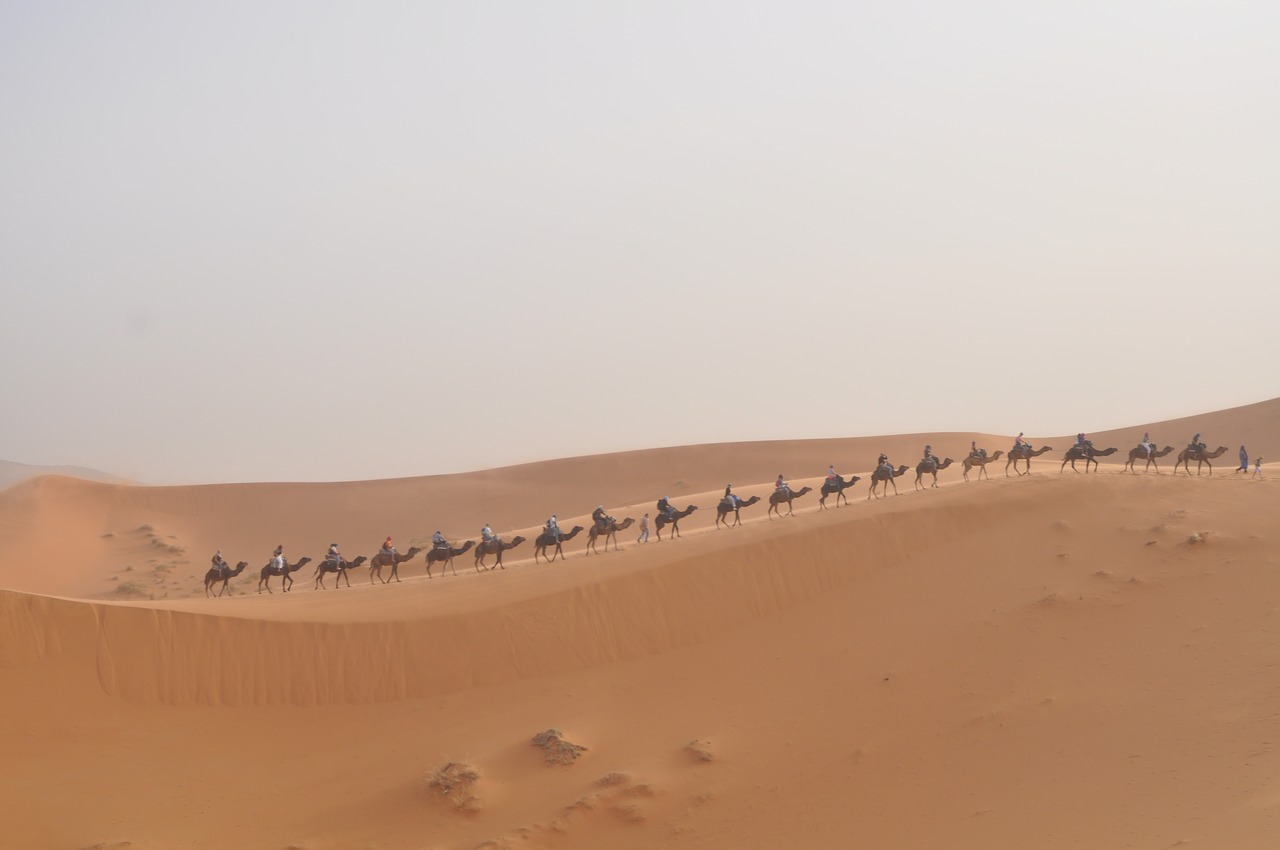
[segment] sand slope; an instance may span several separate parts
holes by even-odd
[[[61,537],[70,556],[3,568],[11,589],[22,579],[61,591],[0,590],[0,795],[6,810],[0,847],[582,848],[857,846],[882,847],[1271,847],[1280,809],[1280,756],[1274,748],[1280,548],[1272,518],[1280,507],[1280,482],[1230,476],[1121,475],[1113,464],[1097,475],[1058,475],[1056,461],[1031,476],[960,485],[958,469],[943,473],[944,488],[871,500],[860,482],[849,507],[819,512],[813,494],[795,502],[796,516],[768,522],[762,505],[743,511],[744,527],[717,531],[698,513],[681,539],[594,556],[534,566],[527,548],[502,571],[476,573],[465,557],[456,576],[425,578],[420,557],[397,586],[370,585],[363,570],[349,589],[317,591],[302,577],[295,593],[122,602],[69,599],[126,549],[173,558],[234,524],[246,538],[278,529],[322,542],[333,522],[371,530],[387,515],[408,522],[426,506],[457,523],[482,511],[533,524],[544,498],[590,504],[597,480],[624,507],[684,466],[684,496],[709,505],[732,459],[705,448],[577,459],[468,476],[345,484],[137,489],[46,477],[0,496],[0,542],[8,553]],[[764,493],[781,449],[759,444],[732,449]],[[530,738],[553,727],[586,749],[572,764],[552,764]],[[467,764],[479,779],[444,796],[426,778],[450,762]],[[854,442],[792,446],[798,466]]]

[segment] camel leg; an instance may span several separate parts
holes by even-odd
[[[454,566],[453,558],[451,556],[448,560],[446,565],[452,567],[452,574],[456,576],[457,575],[456,570],[456,566]],[[443,566],[441,573],[443,577]]]

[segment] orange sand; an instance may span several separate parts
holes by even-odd
[[[868,502],[865,475],[878,451],[914,465],[924,441],[959,459],[970,439],[1007,450],[1009,438],[962,434],[689,447],[572,459],[462,475],[372,482],[143,488],[44,476],[0,494],[0,848],[417,848],[1142,847],[1273,847],[1280,807],[1280,754],[1275,752],[1280,581],[1277,482],[1231,475],[1240,442],[1264,453],[1280,434],[1280,400],[1150,428],[1162,444],[1182,445],[1194,430],[1231,449],[1206,476],[1132,475],[1119,467],[1144,427],[1091,437],[1122,449],[1097,475],[1057,474],[1067,437],[1025,477],[1005,477],[1003,458],[986,481],[961,484],[958,466],[941,473],[941,489],[915,493],[912,472],[897,480],[899,495]],[[402,583],[370,585],[367,569],[353,572],[351,589],[315,591],[307,568],[289,595],[253,593],[273,545],[316,559],[333,539],[350,555],[370,555],[388,532],[402,549],[440,528],[455,539],[473,538],[487,520],[504,536],[530,534],[553,511],[569,529],[601,502],[619,516],[640,516],[662,494],[704,508],[681,523],[681,539],[638,546],[630,529],[619,552],[584,557],[585,534],[566,545],[568,561],[533,565],[531,541],[507,555],[507,569],[475,573],[470,554],[457,559],[458,574],[426,578],[421,555],[401,568]],[[816,492],[795,501],[795,516],[767,521],[764,503],[744,510],[742,528],[714,531],[714,505],[728,479],[741,495],[767,494],[777,472],[815,486],[828,463],[862,476],[847,507],[819,512]],[[200,580],[214,547],[251,565],[225,598],[205,599]],[[551,764],[529,739],[551,727],[586,749],[573,764]],[[427,778],[452,761],[474,768],[476,782],[443,795]]]

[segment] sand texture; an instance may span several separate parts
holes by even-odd
[[[1195,430],[1230,450],[1204,475],[1133,474],[1121,465],[1145,426],[1091,437],[1122,449],[1091,475],[1058,472],[1069,437],[1031,438],[1055,446],[1024,476],[1006,476],[1002,457],[985,480],[964,482],[958,464],[940,473],[938,489],[915,490],[914,464],[925,441],[958,461],[971,439],[1007,451],[1009,436],[958,434],[698,446],[569,459],[459,475],[347,483],[140,487],[44,475],[0,493],[0,848],[386,848],[982,848],[1266,848],[1280,835],[1280,525],[1280,481],[1232,475],[1239,443],[1274,444],[1280,435],[1280,402],[1270,402],[1149,427],[1160,443],[1181,447]],[[420,552],[386,585],[361,566],[338,588],[315,589],[313,564],[296,573],[293,591],[256,592],[271,548],[318,560],[333,540],[350,556],[371,556],[388,533],[403,552],[440,529],[460,544],[488,522],[505,538],[529,538],[504,554],[503,569],[476,570],[471,551],[429,578]],[[586,531],[564,544],[565,559],[534,561],[534,537],[553,511],[565,529],[587,525],[595,504],[638,521],[660,495],[699,509],[680,522],[680,538],[638,545],[634,526],[618,535],[619,549],[588,555]],[[741,495],[768,497],[777,473],[816,489],[828,464],[861,477],[845,506],[821,510],[816,490],[794,500],[790,517],[768,518],[766,501],[741,510],[742,526],[717,530],[715,506],[728,480]],[[207,598],[201,577],[213,550],[249,565],[220,598]],[[867,476],[878,451],[912,467],[886,498],[868,500]]]

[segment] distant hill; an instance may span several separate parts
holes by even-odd
[[[87,480],[111,483],[129,483],[124,479],[95,469],[73,466],[51,466],[26,464],[4,460],[0,460],[0,491],[22,481],[42,475],[54,474],[68,476]]]

